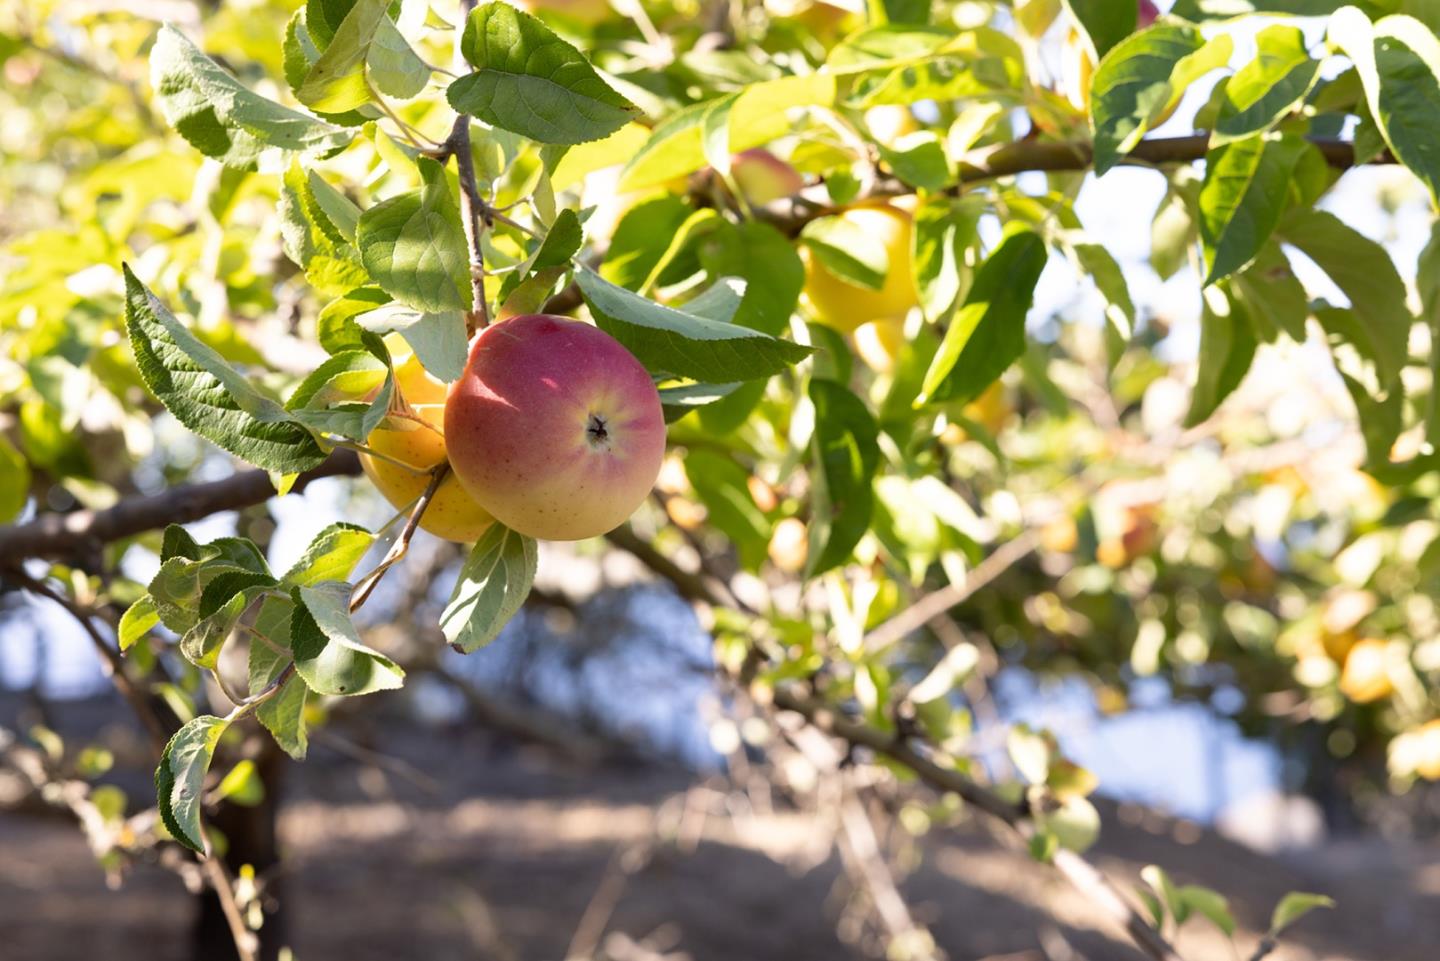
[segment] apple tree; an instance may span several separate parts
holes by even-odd
[[[1241,726],[1288,742],[1322,772],[1345,766],[1366,784],[1399,792],[1440,776],[1437,622],[1436,283],[1440,244],[1424,246],[1413,271],[1330,205],[1352,167],[1403,169],[1387,209],[1430,219],[1439,188],[1440,20],[1424,3],[1251,0],[934,2],[536,0],[529,5],[315,0],[222,6],[180,24],[31,3],[0,20],[6,115],[0,345],[0,566],[6,586],[59,604],[84,626],[155,745],[154,842],[187,848],[221,897],[240,957],[255,957],[255,917],[216,851],[206,812],[243,778],[213,763],[228,736],[257,724],[298,761],[325,706],[402,687],[408,665],[368,637],[354,617],[422,531],[469,546],[438,627],[453,649],[480,658],[531,594],[541,542],[602,538],[693,603],[713,638],[718,683],[755,719],[804,723],[917,804],[925,823],[986,816],[1073,883],[1150,958],[1177,959],[1174,931],[1192,915],[1234,933],[1224,898],[1153,871],[1122,888],[1083,859],[1098,829],[1093,776],[1065,758],[1053,733],[1014,727],[1005,766],[987,765],[970,738],[1000,665],[1083,679],[1119,710],[1136,679],[1159,675],[1183,698],[1239,690]],[[396,511],[388,525],[334,524],[283,571],[243,532],[202,542],[183,525],[223,511],[297,497],[318,477],[362,476]],[[1138,171],[1165,191],[1157,212],[1116,211],[1148,246],[1145,291],[1183,285],[1198,317],[1198,345],[1177,359],[1173,318],[1138,297],[1135,272],[1081,218],[1083,192]],[[1269,358],[1288,349],[1330,385],[1284,415]],[[935,957],[922,925],[909,919],[883,936],[894,957]],[[1036,307],[1046,284],[1083,290],[1087,310],[1056,318]],[[1318,895],[1283,901],[1256,958]],[[154,577],[138,583],[121,566],[131,550],[154,555]],[[117,833],[98,853],[117,864],[128,854]],[[104,823],[128,814],[81,797]],[[40,773],[61,779],[63,750]]]

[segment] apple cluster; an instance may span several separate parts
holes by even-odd
[[[422,528],[440,537],[461,542],[474,541],[494,521],[539,540],[576,540],[603,534],[624,522],[647,496],[659,472],[665,448],[665,426],[658,390],[640,362],[608,334],[586,323],[549,315],[524,315],[493,324],[474,337],[462,376],[450,388],[425,371],[413,354],[395,365],[395,382],[405,406],[370,434],[367,445],[378,456],[362,455],[362,467],[383,495],[396,506],[412,503],[429,484],[429,471],[448,458],[451,471],[441,482],[421,520]]]
[[[383,496],[398,508],[413,503],[428,486],[433,469],[448,460],[449,467],[420,520],[421,529],[454,542],[474,542],[494,521],[539,540],[578,540],[603,534],[622,524],[648,495],[660,471],[667,435],[656,383],[640,362],[616,340],[590,323],[542,314],[513,317],[488,327],[473,338],[462,377],[449,386],[427,372],[417,357],[397,340],[393,354],[397,402],[383,423],[369,435],[361,466]],[[799,250],[807,274],[801,302],[812,319],[853,337],[857,353],[876,371],[890,372],[903,342],[903,322],[916,299],[912,262],[912,215],[897,203],[864,202],[838,215],[884,245],[890,267],[879,290],[857,286],[827,269],[807,248]],[[763,149],[736,155],[732,180],[751,205],[763,205],[801,190],[804,180],[791,166]],[[790,537],[803,544],[803,526]]]

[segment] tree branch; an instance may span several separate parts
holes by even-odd
[[[154,495],[128,499],[102,511],[83,510],[64,514],[46,513],[27,523],[0,526],[0,556],[11,562],[30,557],[63,558],[76,556],[99,546],[172,524],[191,522],[226,510],[236,510],[265,502],[277,495],[268,472],[251,469],[214,482],[180,485]],[[359,460],[351,450],[335,450],[323,464],[300,475],[290,490],[301,493],[310,483],[323,477],[359,475]]]
[[[484,227],[490,225],[490,208],[480,196],[471,147],[469,115],[460,113],[456,118],[449,136],[442,146],[442,151],[455,157],[461,195],[460,204],[468,251],[473,307],[467,315],[467,333],[473,335],[490,324],[490,317],[484,282],[485,270],[481,241]],[[463,23],[456,27],[454,54],[456,69],[463,70],[467,66],[461,47]],[[461,21],[467,20],[476,8],[478,0],[460,0]]]
[[[1022,140],[974,151],[962,158],[959,167],[959,185],[1032,171],[1077,171],[1089,169],[1093,163],[1093,146],[1087,142],[1049,142],[1034,140]],[[1204,158],[1209,150],[1209,133],[1199,133],[1183,136],[1142,140],[1120,162],[1130,165],[1155,165],[1191,162]],[[1307,138],[1319,151],[1329,165],[1343,170],[1356,166],[1353,142],[1324,138]],[[1375,164],[1392,164],[1397,161],[1386,151],[1369,162]]]
[[[455,156],[459,184],[461,189],[460,204],[469,255],[469,272],[471,283],[473,307],[467,316],[467,331],[471,334],[490,325],[490,318],[484,283],[485,271],[481,242],[484,226],[488,225],[488,206],[480,195],[471,148],[469,115],[459,114],[444,147]]]

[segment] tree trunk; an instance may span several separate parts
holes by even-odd
[[[287,916],[284,910],[283,884],[278,839],[278,817],[284,773],[288,760],[268,735],[257,738],[260,747],[254,759],[257,773],[264,787],[264,799],[254,807],[224,803],[209,820],[211,829],[224,835],[228,846],[224,860],[232,876],[238,876],[243,866],[250,865],[262,883],[263,923],[258,933],[260,961],[277,961],[281,949],[288,943]],[[216,894],[207,887],[199,896],[198,912],[193,931],[191,956],[196,961],[239,961],[233,938]]]

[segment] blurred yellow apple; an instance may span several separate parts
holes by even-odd
[[[875,372],[885,374],[893,373],[904,345],[904,318],[886,318],[861,325],[854,331],[854,342],[857,354]]]
[[[803,569],[808,557],[808,530],[806,524],[798,518],[790,517],[782,520],[776,524],[768,548],[768,555],[777,568],[787,573],[797,573]]]
[[[880,290],[855,285],[838,277],[825,267],[809,249],[802,247],[800,252],[806,271],[803,301],[818,322],[847,333],[864,324],[879,320],[901,318],[917,304],[911,247],[912,219],[910,214],[892,205],[881,203],[848,208],[839,217],[883,245],[887,254],[889,267]]]
[[[1390,644],[1384,640],[1371,638],[1357,640],[1345,656],[1339,685],[1342,693],[1351,701],[1357,703],[1369,703],[1389,696],[1395,690],[1390,673]]]
[[[429,485],[429,471],[447,458],[442,430],[447,385],[426,372],[416,356],[410,353],[395,366],[395,386],[416,419],[391,416],[367,437],[365,445],[381,456],[360,455],[362,469],[382,495],[396,508],[403,508],[415,501]],[[452,473],[442,481],[422,517],[419,527],[441,538],[462,543],[476,541],[494,519],[472,499]]]

